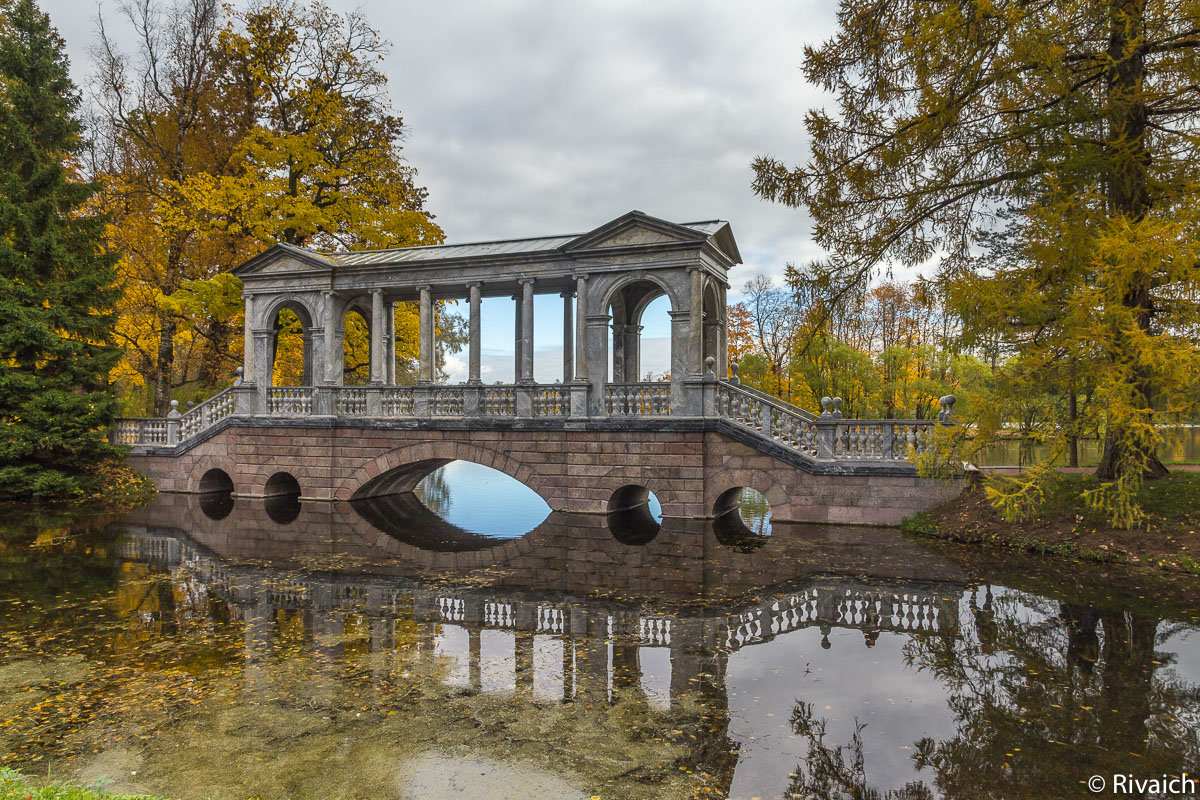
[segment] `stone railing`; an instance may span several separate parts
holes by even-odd
[[[719,382],[716,392],[716,413],[720,418],[816,460],[848,462],[904,462],[913,454],[924,452],[931,431],[940,420],[862,420],[841,418],[840,398],[823,398],[822,405],[825,411],[818,416],[736,383]],[[947,422],[954,398],[942,398],[941,422]]]
[[[268,387],[267,392],[267,414],[281,416],[306,416],[312,414],[313,406],[313,387]]]
[[[481,387],[481,409],[483,416],[508,417],[516,416],[516,388],[511,385],[493,385]]]
[[[721,420],[760,440],[769,442],[812,462],[839,465],[896,465],[925,450],[933,427],[948,422],[955,398],[944,396],[939,420],[843,419],[840,398],[822,398],[822,414],[815,414],[741,384],[735,374],[730,381],[718,381],[710,370],[707,375],[690,379],[677,386],[669,382],[612,383],[590,386],[586,384],[482,384],[391,386],[258,387],[240,381],[181,416],[174,401],[166,419],[119,419],[113,433],[113,442],[138,447],[170,447],[193,439],[222,420],[231,417],[308,417],[517,420],[534,418],[584,421],[595,419],[631,420],[674,416]]]
[[[571,412],[570,403],[570,393],[567,387],[560,385],[553,385],[547,386],[543,385],[536,388],[533,395],[532,408],[534,416],[541,417],[569,417]]]
[[[183,414],[179,419],[179,440],[185,440],[197,435],[223,419],[234,414],[236,410],[236,399],[231,387],[222,391]]]
[[[125,418],[117,420],[112,439],[113,443],[132,446],[147,445],[168,445],[168,420],[163,418]]]
[[[639,383],[613,383],[604,385],[605,410],[607,414],[617,416],[658,416],[671,414],[671,384],[666,382],[643,382]]]

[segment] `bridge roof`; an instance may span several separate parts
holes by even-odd
[[[241,276],[253,273],[280,255],[290,255],[312,266],[334,269],[341,267],[366,267],[501,257],[565,254],[597,247],[632,246],[660,243],[671,240],[701,242],[708,240],[733,263],[741,263],[741,257],[729,223],[723,220],[710,220],[675,224],[634,210],[589,232],[491,241],[328,253],[324,253],[287,244],[277,244],[233,269],[233,274]],[[653,231],[663,237],[655,241],[623,241],[613,238],[634,229]]]

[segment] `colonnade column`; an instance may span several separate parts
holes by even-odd
[[[573,310],[572,305],[574,298],[574,291],[565,291],[560,294],[564,301],[563,309],[563,383],[569,383],[574,376],[574,343],[575,333],[573,321]]]
[[[725,380],[729,377],[728,360],[728,305],[727,298],[728,284],[718,283],[718,299],[721,324],[719,329],[717,351],[715,355],[717,360],[716,369],[716,375],[721,380]]]
[[[575,363],[575,381],[586,382],[589,376],[588,371],[587,328],[587,307],[588,275],[576,275],[576,295],[575,348],[576,352]]]
[[[520,354],[520,373],[519,382],[526,383],[534,382],[533,365],[533,302],[534,294],[533,279],[523,277],[520,281],[522,288],[522,298],[520,306],[520,328],[518,337],[521,345]]]
[[[481,384],[481,282],[473,282],[468,284],[469,292],[469,365],[468,382],[474,384]]]
[[[611,382],[616,383],[627,382],[625,352],[625,323],[615,321],[611,324],[612,357],[611,359],[612,367]],[[615,314],[614,320],[618,318]]]
[[[396,381],[396,352],[395,329],[395,301],[387,301],[384,307],[385,339],[384,362],[384,384],[394,385]]]
[[[384,383],[384,307],[382,289],[371,289],[370,356],[370,383],[377,385]]]
[[[522,318],[523,293],[520,289],[513,297],[514,303],[514,370],[513,383],[519,383],[521,379],[522,365]]]
[[[244,293],[245,312],[244,333],[243,381],[252,383],[255,379],[255,362],[253,329],[254,323],[254,295]]]
[[[432,383],[434,371],[434,316],[431,295],[431,288],[428,284],[420,287],[419,316],[419,359],[418,382],[425,384]]]
[[[687,356],[688,360],[686,376],[696,376],[702,374],[703,370],[703,272],[698,268],[689,269],[691,281],[689,324]]]
[[[636,382],[640,380],[640,337],[643,326],[629,324],[625,326],[623,347],[625,364],[625,381],[630,382]]]
[[[323,341],[323,372],[318,382],[329,385],[335,385],[339,383],[337,372],[341,370],[339,354],[334,347],[339,338],[336,333],[337,325],[335,310],[336,300],[334,292],[325,290],[322,294],[323,300],[323,310],[322,314],[324,334]]]

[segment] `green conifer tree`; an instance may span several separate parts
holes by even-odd
[[[74,114],[80,99],[70,79],[64,41],[32,0],[0,0],[0,423],[0,499],[68,497],[86,491],[88,473],[118,452],[105,439],[117,408],[108,375],[119,354],[112,344],[112,307],[118,293],[113,255],[103,251],[103,222],[86,208],[97,186],[78,177],[76,160],[84,147],[81,124]]]

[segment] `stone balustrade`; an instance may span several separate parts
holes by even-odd
[[[585,429],[589,423],[636,424],[635,420],[678,419],[717,423],[812,463],[858,465],[899,465],[925,450],[933,427],[949,422],[954,397],[943,398],[939,419],[843,419],[840,398],[823,398],[823,412],[817,415],[739,383],[736,373],[730,381],[717,381],[711,372],[704,378],[685,382],[682,401],[674,397],[675,386],[668,382],[604,383],[599,415],[587,385],[526,383],[393,386],[380,385],[267,387],[265,392],[240,382],[183,415],[174,409],[165,419],[121,419],[113,432],[113,442],[145,450],[177,447],[198,439],[227,419],[236,418],[251,426],[261,419],[319,417],[349,420],[455,420],[466,422],[540,420],[540,424],[564,423]]]

